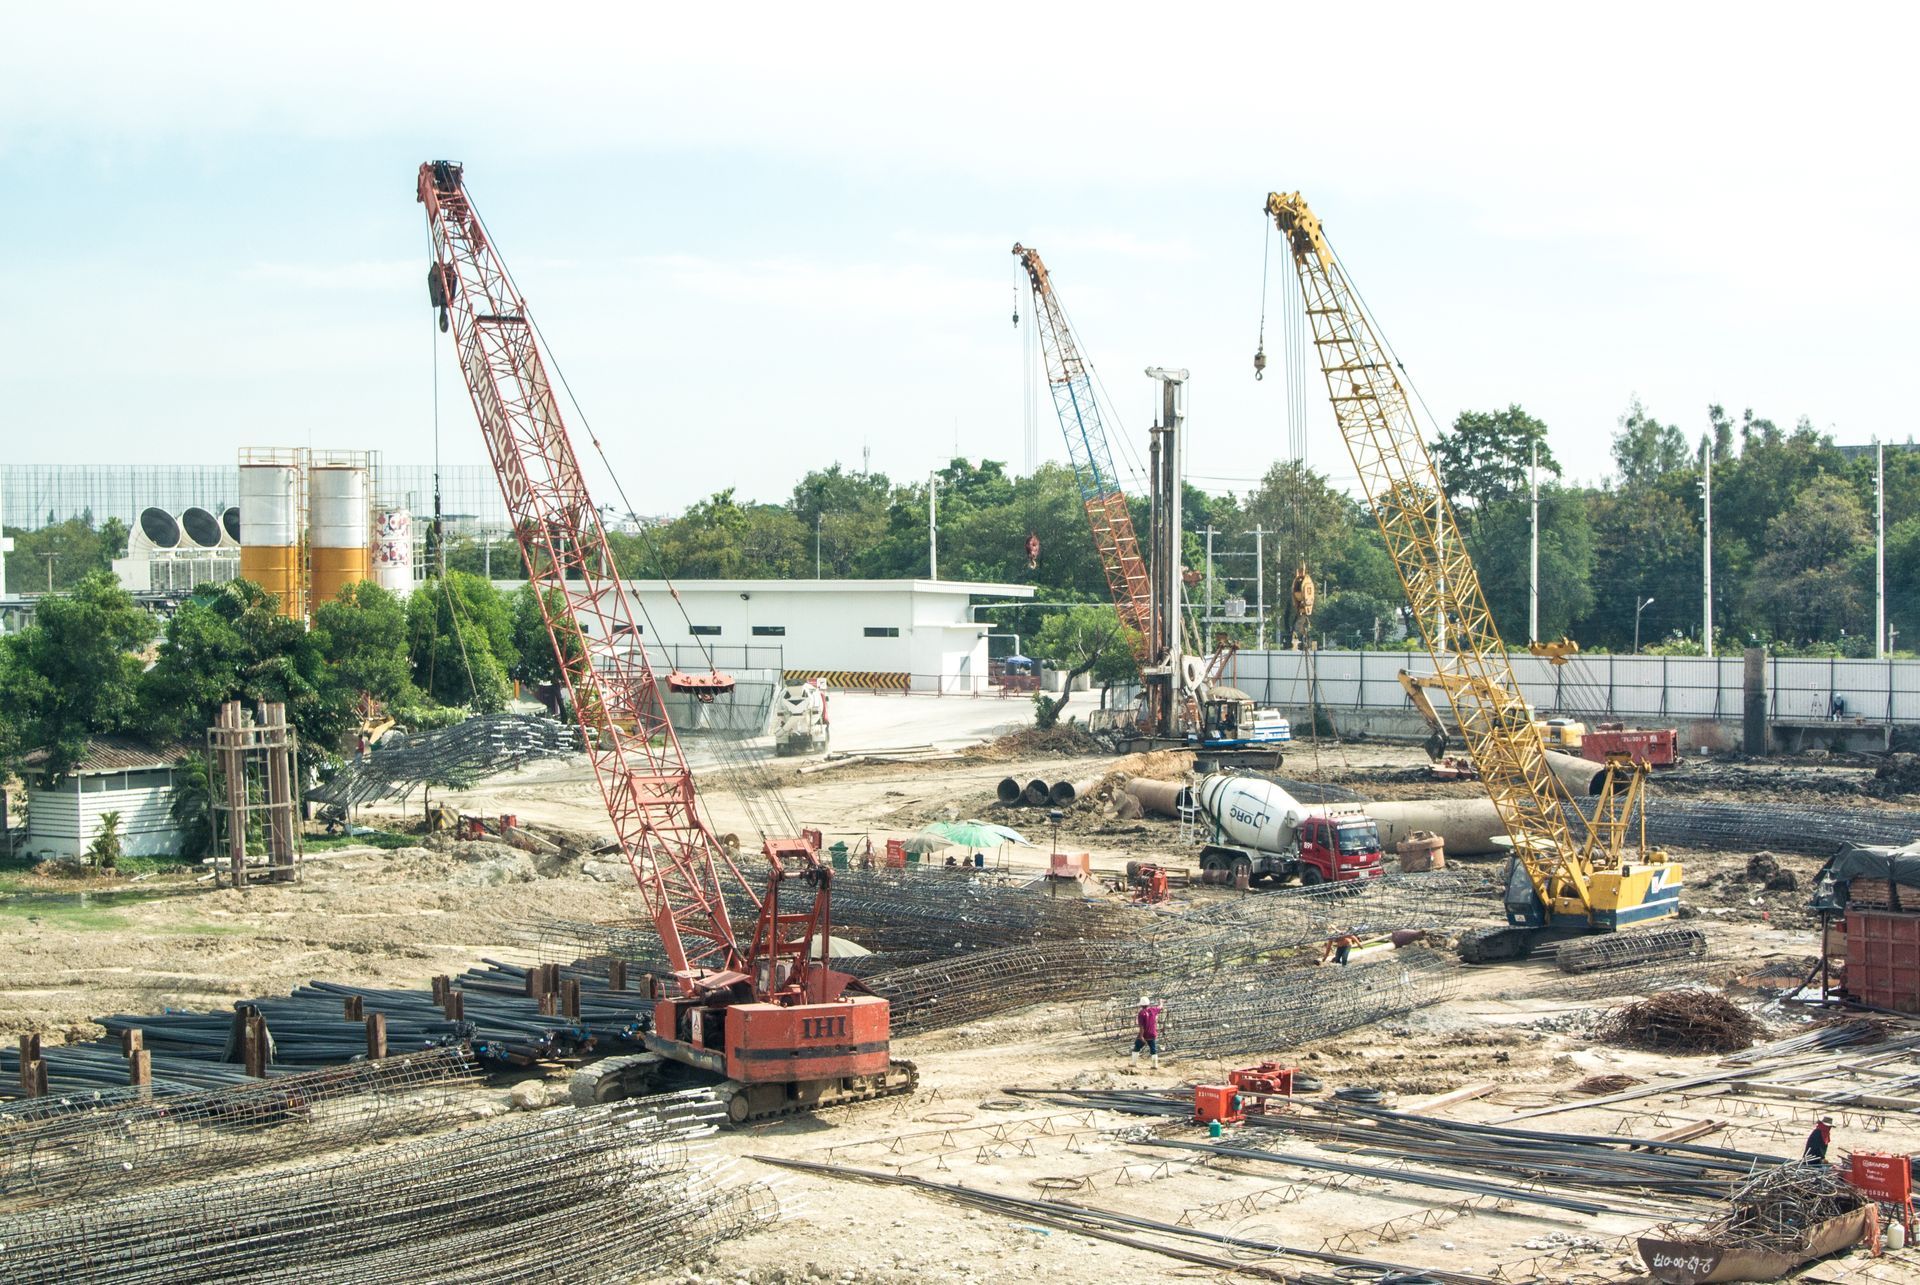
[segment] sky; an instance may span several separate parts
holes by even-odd
[[[71,4],[14,7],[0,62],[0,463],[227,463],[242,446],[370,448],[407,463],[484,461],[478,430],[425,296],[426,231],[413,180],[421,160],[454,158],[543,331],[636,510],[668,513],[719,489],[777,502],[805,470],[835,461],[916,479],[957,453],[1023,466],[1027,380],[1011,244],[1037,246],[1113,405],[1121,458],[1141,456],[1157,396],[1146,366],[1189,368],[1188,475],[1208,490],[1244,489],[1287,451],[1277,278],[1268,286],[1268,379],[1250,377],[1262,303],[1263,197],[1272,188],[1304,192],[1435,419],[1517,403],[1544,420],[1569,477],[1596,483],[1609,471],[1608,437],[1632,399],[1697,437],[1713,401],[1789,423],[1804,415],[1843,442],[1907,439],[1920,277],[1910,66],[1916,19],[1895,5],[995,5],[505,6],[476,1],[459,7]],[[1344,482],[1351,475],[1316,373],[1308,390],[1308,463]],[[1042,399],[1041,458],[1064,459],[1063,442]]]

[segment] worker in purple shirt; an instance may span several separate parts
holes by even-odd
[[[1136,1063],[1143,1048],[1150,1054],[1150,1066],[1155,1069],[1159,1068],[1158,1047],[1158,1025],[1162,1009],[1150,996],[1142,995],[1136,1017],[1137,1032],[1130,1059]]]

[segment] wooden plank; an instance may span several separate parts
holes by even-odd
[[[1725,1122],[1708,1119],[1691,1123],[1653,1135],[1647,1139],[1635,1143],[1629,1150],[1657,1150],[1660,1144],[1689,1142],[1725,1128]]]
[[[1499,1086],[1493,1082],[1484,1082],[1457,1089],[1403,1109],[1404,1114],[1422,1114],[1462,1102],[1479,1098],[1495,1090]]]

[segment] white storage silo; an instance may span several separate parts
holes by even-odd
[[[369,475],[365,465],[327,464],[312,465],[308,479],[311,507],[309,537],[312,601],[316,604],[337,599],[346,587],[370,578],[372,570],[369,551]]]
[[[301,471],[297,464],[278,460],[259,462],[243,457],[240,469],[240,497],[238,521],[241,536],[240,575],[278,597],[281,614],[296,618],[304,617],[303,577],[301,573],[300,536],[303,515],[301,501]]]
[[[375,580],[383,588],[399,596],[407,596],[413,586],[413,537],[410,511],[405,508],[382,508],[376,512],[372,556]]]

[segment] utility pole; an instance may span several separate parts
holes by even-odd
[[[1264,651],[1267,647],[1266,632],[1266,620],[1264,608],[1264,566],[1263,545],[1264,529],[1257,526],[1254,532],[1256,543],[1256,601],[1257,635],[1256,650]]]
[[[1704,516],[1703,593],[1703,641],[1704,655],[1711,659],[1714,655],[1713,593],[1712,482],[1714,442],[1709,439],[1704,452],[1703,482]]]
[[[14,546],[12,538],[4,536],[3,511],[0,511],[0,597],[4,597],[6,592],[5,555],[13,550]],[[0,490],[3,490],[3,484],[0,484]]]
[[[40,555],[47,561],[47,591],[50,595],[54,590],[53,567],[58,554],[51,552]]]
[[[1530,557],[1529,634],[1530,641],[1540,641],[1538,612],[1539,606],[1539,496],[1537,466],[1537,441],[1532,446],[1530,460],[1530,500],[1531,522]]]
[[[823,512],[816,512],[816,574],[815,579],[822,579],[821,536]]]
[[[928,515],[929,543],[929,579],[938,580],[937,561],[937,533],[936,512],[938,479],[939,473],[935,471],[929,474]]]
[[[1876,653],[1879,658],[1886,659],[1890,651],[1888,644],[1886,615],[1884,449],[1884,445],[1876,441]]]

